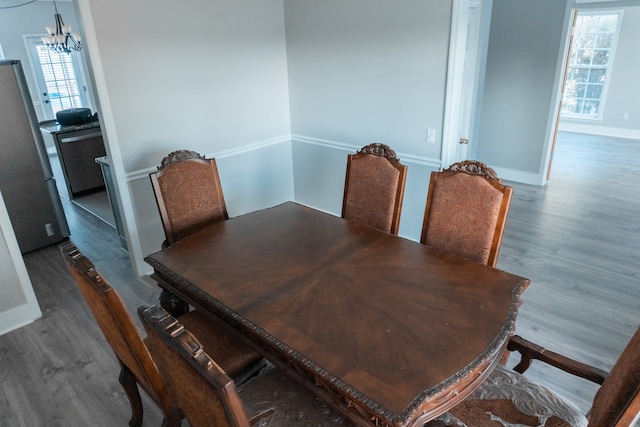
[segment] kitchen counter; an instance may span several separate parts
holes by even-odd
[[[50,120],[48,121],[44,121],[39,123],[40,129],[45,132],[52,134],[66,133],[89,129],[98,128],[100,127],[100,123],[98,119],[84,124],[78,125],[69,125],[65,126],[61,125],[55,120]]]

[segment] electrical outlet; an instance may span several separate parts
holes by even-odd
[[[52,236],[54,235],[54,231],[51,223],[47,223],[46,225],[45,223],[45,228],[47,235],[48,236]]]
[[[430,129],[427,129],[427,137],[426,139],[427,143],[434,144],[435,144],[436,130],[432,128],[428,128]]]
[[[623,113],[622,119],[626,121],[627,120],[629,119],[629,114],[630,113],[627,112]]]

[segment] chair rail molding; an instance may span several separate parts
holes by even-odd
[[[280,136],[244,145],[230,149],[204,154],[205,158],[212,158],[219,159],[236,156],[242,154],[262,149],[274,145],[291,142],[291,135],[283,135]],[[154,166],[148,168],[135,170],[126,174],[127,181],[129,182],[141,179],[148,179],[149,173],[156,171],[158,167]]]
[[[361,145],[318,138],[296,134],[291,134],[291,141],[301,143],[320,146],[331,149],[345,151],[343,152],[354,153],[361,149]],[[437,169],[441,168],[442,164],[439,158],[421,156],[400,152],[395,150],[397,155],[402,162],[422,165]]]

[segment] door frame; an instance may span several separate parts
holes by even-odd
[[[478,102],[481,98],[484,70],[487,52],[491,10],[493,4],[493,0],[454,0],[452,12],[449,57],[447,76],[446,92],[441,155],[441,167],[444,168],[455,162],[474,157],[477,152],[478,116],[480,111]],[[466,139],[470,142],[463,151],[459,149],[461,137]]]
[[[577,9],[574,1],[569,1],[566,6],[563,32],[561,40],[564,43],[559,50],[557,65],[556,76],[552,90],[554,94],[550,108],[545,145],[543,148],[543,158],[540,165],[537,184],[543,186],[547,184],[551,176],[551,169],[560,118],[561,104],[568,60],[575,17],[577,13]]]

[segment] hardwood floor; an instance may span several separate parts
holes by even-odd
[[[498,267],[531,279],[532,283],[525,293],[517,324],[517,333],[551,349],[606,369],[611,367],[640,322],[640,189],[640,141],[597,137],[564,133],[558,143],[550,182],[545,188],[516,184]],[[118,368],[112,353],[67,271],[57,247],[53,246],[25,255],[25,261],[43,312],[43,318],[16,331],[0,336],[0,426],[125,426],[130,415],[128,402],[117,380]],[[156,304],[159,291],[154,282],[134,277],[127,253],[121,250],[113,228],[69,202],[64,202],[74,242],[121,294],[132,314],[140,304]],[[586,413],[597,387],[547,367],[534,365],[527,376],[548,386],[573,401]],[[144,426],[160,426],[162,413],[143,395],[145,412]]]
[[[523,296],[524,301],[518,316],[516,333],[555,351],[607,370],[612,366],[640,323],[640,190],[637,183],[640,179],[640,141],[561,133],[557,146],[549,183],[545,188],[514,184],[515,194],[506,229],[498,268],[531,278],[531,284]],[[589,408],[597,387],[593,384],[562,373],[551,367],[535,364],[526,374],[574,401],[585,413]]]
[[[104,188],[103,190],[94,191],[75,197],[71,202],[92,213],[114,228],[116,227],[114,215],[111,206],[107,192]]]
[[[0,337],[0,427],[74,426],[127,426],[131,414],[129,403],[118,381],[119,368],[112,352],[67,270],[58,248],[53,246],[24,255],[25,263],[44,317],[29,325]],[[128,255],[120,249],[115,229],[69,201],[62,200],[72,234],[71,241],[94,262],[98,270],[121,294],[132,314],[140,304],[156,304],[159,291],[155,283],[136,278],[131,269]],[[163,414],[142,392],[144,405],[144,426],[160,426]],[[134,318],[142,331],[138,318],[134,313]]]

